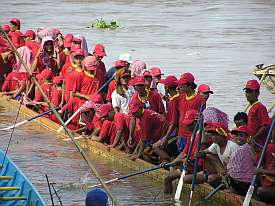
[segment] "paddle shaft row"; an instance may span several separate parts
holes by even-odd
[[[181,174],[181,175],[176,191],[174,198],[175,200],[179,200],[180,198],[181,193],[183,184],[183,179],[187,170],[187,166],[185,165],[183,165],[183,170]],[[196,135],[199,125],[199,119],[196,123],[191,139],[191,143],[189,147],[188,152],[186,157],[186,161],[188,161],[191,155],[192,150],[195,140]],[[199,115],[200,117],[203,110],[205,104],[203,103],[200,108]]]
[[[271,139],[272,135],[272,131],[274,127],[275,123],[275,119],[274,121],[273,119],[272,124],[269,130],[268,135],[265,142],[264,147],[263,147],[261,155],[257,165],[257,168],[260,168],[263,162],[266,150],[267,150],[267,146]],[[256,183],[256,181],[257,175],[254,175],[252,179],[251,183],[244,200],[243,205],[244,206],[249,206],[254,190]]]
[[[77,111],[65,122],[66,127],[76,115],[80,112],[82,108],[85,103],[80,107],[79,107]],[[113,80],[114,76],[113,76],[105,82],[98,90],[97,93],[101,92],[107,85],[108,84]],[[62,131],[63,127],[62,126],[56,131],[59,133]]]
[[[74,139],[73,135],[72,134],[66,126],[61,118],[48,98],[45,94],[43,90],[42,90],[35,77],[33,77],[30,69],[26,64],[19,53],[16,48],[11,41],[11,40],[3,29],[0,26],[0,31],[3,32],[3,33],[5,37],[8,41],[8,43],[12,46],[13,50],[21,62],[28,73],[31,77],[31,79],[34,83],[43,97],[46,102],[52,110],[55,115],[60,123],[64,128],[69,137],[72,141],[84,159],[87,163],[92,172],[103,186],[106,191],[114,204],[115,205],[117,205],[117,202],[111,192],[105,184],[99,175],[99,174],[96,169],[88,158],[88,157],[81,147],[80,146]]]
[[[116,181],[125,179],[131,177],[141,174],[152,171],[165,167],[169,167],[172,166],[172,163],[168,163],[164,165],[153,166],[155,167],[145,169],[143,170],[132,173],[130,173],[130,174],[115,178],[111,180],[105,182],[105,184],[106,184]],[[97,187],[102,185],[100,184],[96,184],[98,185],[94,185],[88,188],[92,188]]]

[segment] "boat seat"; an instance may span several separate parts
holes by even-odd
[[[6,180],[14,178],[11,176],[0,176],[0,180]]]
[[[0,191],[13,190],[20,190],[20,187],[0,187]]]
[[[27,197],[22,196],[19,196],[15,197],[0,197],[0,201],[7,201],[22,200],[27,200]]]

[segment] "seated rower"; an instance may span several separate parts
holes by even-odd
[[[232,140],[241,146],[232,154],[227,165],[227,174],[231,180],[229,181],[231,188],[229,190],[240,195],[245,196],[248,189],[254,173],[256,166],[257,153],[256,152],[256,145],[251,142],[246,142],[249,140],[248,127],[243,125],[236,129],[231,131],[233,138]]]
[[[174,159],[179,153],[178,154],[177,142],[177,138],[175,138],[177,135],[179,116],[178,106],[179,100],[179,93],[177,90],[177,79],[174,75],[170,75],[163,79],[159,81],[165,85],[165,92],[170,96],[168,104],[168,112],[166,116],[166,120],[169,126],[167,132],[164,137],[153,145],[153,148],[155,152],[159,155],[161,161],[165,160],[169,162],[172,157]]]
[[[272,142],[268,144],[268,146],[265,154],[264,161],[265,162],[262,168],[257,169],[256,174],[263,175],[264,177],[264,181],[261,187],[259,187],[257,191],[257,195],[259,196],[260,200],[270,204],[274,204],[275,202],[275,128],[274,126],[272,133]],[[274,114],[273,118],[273,120],[275,116]]]

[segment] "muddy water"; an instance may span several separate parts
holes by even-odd
[[[39,27],[59,27],[64,34],[70,32],[74,34],[80,33],[87,37],[90,50],[99,42],[106,45],[108,55],[104,60],[108,67],[112,66],[119,54],[127,52],[131,53],[134,59],[140,59],[145,61],[149,67],[158,66],[163,69],[165,74],[174,74],[178,76],[183,72],[189,71],[194,73],[198,83],[209,83],[215,93],[210,99],[209,105],[215,106],[230,114],[231,120],[236,112],[242,111],[246,103],[242,88],[247,80],[253,78],[252,70],[256,64],[263,63],[268,64],[275,63],[274,51],[275,41],[275,28],[274,24],[275,14],[275,1],[249,0],[206,0],[202,1],[182,0],[169,1],[165,0],[150,1],[144,0],[119,0],[114,1],[110,0],[61,1],[37,0],[39,1],[23,0],[10,1],[6,0],[1,0],[0,15],[0,23],[6,23],[10,17],[18,17],[22,19],[22,31]],[[100,31],[90,28],[85,28],[100,16],[107,20],[116,19],[122,27],[114,31]],[[274,97],[263,88],[261,98],[263,104],[270,105]]]

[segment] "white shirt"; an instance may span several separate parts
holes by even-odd
[[[223,154],[220,153],[220,146],[218,144],[214,143],[212,143],[208,149],[209,152],[215,154],[217,154],[223,165],[226,165],[228,163],[231,156],[233,152],[235,152],[239,147],[239,145],[234,142],[233,142],[229,140],[228,139],[226,147]]]
[[[121,112],[125,114],[128,114],[129,110],[129,103],[134,92],[134,88],[131,86],[129,86],[127,91],[126,89],[125,92],[125,97],[124,97],[117,93],[116,89],[112,92],[111,96],[112,102],[112,107],[114,108],[116,107],[120,109],[120,113]]]

